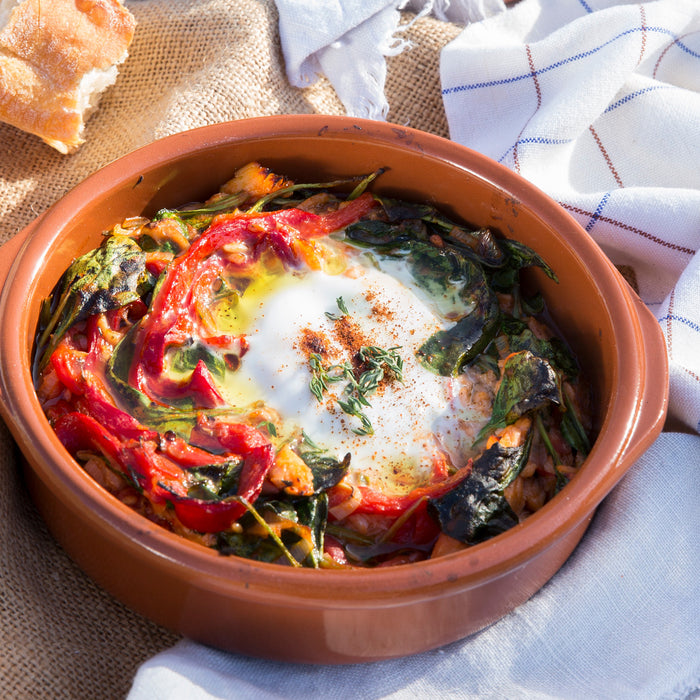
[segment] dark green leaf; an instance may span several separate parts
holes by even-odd
[[[340,482],[347,472],[350,465],[351,457],[350,452],[346,454],[342,461],[333,458],[316,449],[311,449],[304,451],[300,451],[299,455],[310,469],[313,475],[314,493],[317,494],[326,491]]]
[[[446,376],[458,374],[466,363],[470,362],[487,347],[497,331],[500,314],[497,298],[488,285],[482,266],[468,245],[459,249],[454,246],[436,245],[426,240],[426,234],[398,224],[379,221],[365,221],[346,228],[346,238],[357,244],[374,248],[379,254],[405,258],[416,284],[424,290],[445,316],[453,315],[460,319],[451,328],[439,331],[425,341],[418,352],[421,362],[435,373]],[[430,219],[438,216],[436,212],[420,205],[401,203],[393,203],[394,208],[389,210],[391,217],[410,213]]]
[[[217,534],[217,540],[216,549],[223,555],[234,555],[253,560],[271,563],[280,559],[281,551],[276,542],[271,538],[264,538],[249,535],[244,532],[223,531]]]
[[[226,366],[222,358],[211,352],[212,351],[203,344],[195,343],[188,347],[179,349],[173,354],[171,366],[176,372],[187,373],[194,371],[199,361],[202,360],[210,372],[216,377],[220,379],[224,377]]]
[[[102,245],[75,260],[61,278],[56,304],[38,342],[41,358],[38,366],[43,367],[67,330],[75,323],[97,313],[119,308],[139,299],[153,288],[154,280],[146,269],[144,253],[137,243],[127,236],[114,235],[105,239]]]
[[[510,352],[517,352],[527,350],[536,355],[549,361],[555,369],[559,370],[567,377],[571,379],[577,376],[579,372],[579,367],[572,352],[560,337],[555,336],[547,340],[537,337],[523,321],[510,317],[505,317],[502,323],[501,328],[508,337]]]
[[[508,252],[509,256],[508,264],[519,269],[536,266],[541,268],[550,279],[557,281],[557,277],[553,270],[543,258],[536,252],[528,246],[521,242],[513,239],[503,239],[502,243]]]
[[[556,275],[552,269],[540,255],[523,243],[512,239],[502,239],[501,243],[507,254],[505,264],[489,273],[489,281],[492,287],[499,292],[510,293],[519,286],[519,280],[520,270],[529,267],[540,267],[550,279],[557,281]]]
[[[328,512],[328,498],[327,494],[323,493],[312,497],[295,499],[294,502],[299,522],[309,527],[312,534],[313,549],[308,556],[311,564],[314,568],[318,567],[323,556],[325,531],[327,522]]]
[[[191,484],[188,490],[188,497],[203,500],[218,500],[227,498],[237,493],[238,483],[243,462],[240,458],[220,463],[196,467],[188,470],[191,476]]]
[[[520,303],[523,313],[527,315],[536,316],[544,313],[546,307],[544,298],[538,290],[536,293],[529,296],[520,295]]]
[[[508,356],[503,371],[502,379],[494,401],[491,419],[482,429],[477,437],[475,444],[491,432],[511,424],[521,416],[542,406],[551,403],[561,405],[561,393],[558,378],[554,370],[547,360],[536,356],[527,350]]]
[[[489,267],[499,267],[503,265],[507,258],[504,252],[501,239],[497,238],[490,229],[486,228],[475,230],[469,230],[460,226],[456,226],[448,233],[442,235],[446,244],[454,246],[458,248],[471,250],[483,264]]]
[[[491,341],[497,329],[500,313],[496,297],[490,289],[481,266],[470,254],[462,253],[452,248],[439,247],[423,240],[417,240],[410,231],[379,221],[367,221],[348,228],[345,235],[352,241],[375,248],[378,252],[405,257],[414,280],[444,312],[457,314],[460,318],[450,329],[439,331],[424,342],[418,353],[423,364],[436,373],[447,376],[458,374],[464,365],[474,359]]]
[[[468,252],[478,258],[480,262],[490,267],[499,267],[504,263],[506,256],[499,240],[489,228],[472,229],[457,224],[443,214],[433,206],[386,198],[381,200],[389,221],[395,224],[408,220],[419,220],[427,226],[427,232],[420,238],[427,239],[432,231],[440,236],[447,248],[456,249],[463,254]]]
[[[271,513],[280,518],[309,527],[312,547],[303,564],[314,568],[318,567],[323,556],[323,550],[328,511],[328,499],[326,493],[310,497],[304,497],[281,500],[260,498],[255,502],[255,507],[260,516],[264,517],[266,513]],[[262,561],[273,562],[285,555],[281,547],[270,537],[246,534],[246,528],[256,521],[247,513],[239,521],[244,529],[244,533],[221,532],[217,538],[217,549],[223,554],[232,554]],[[284,547],[290,548],[301,538],[293,529],[284,528],[281,534],[281,541]]]
[[[399,255],[409,242],[416,240],[416,235],[403,225],[398,225],[379,220],[363,220],[350,225],[345,230],[345,237],[357,245],[364,247],[369,247],[379,252],[389,252]]]
[[[497,304],[491,303],[486,309],[478,308],[468,315],[464,317],[449,329],[436,332],[418,349],[418,355],[422,363],[437,374],[444,376],[457,375],[465,365],[477,357],[488,345],[495,335],[498,328],[499,316]]]
[[[518,519],[503,495],[504,488],[516,478],[528,460],[531,442],[531,434],[521,447],[505,448],[497,442],[487,450],[474,462],[470,475],[458,484],[449,492],[437,498],[429,499],[427,508],[438,521],[443,532],[453,538],[471,545],[484,541],[511,528],[518,523]]]
[[[144,233],[138,237],[138,243],[142,250],[146,252],[160,251],[173,253],[174,255],[180,252],[179,247],[177,246],[170,240],[157,241],[148,234]]]
[[[276,425],[271,421],[261,421],[257,426],[258,429],[263,429],[267,431],[270,436],[275,437],[278,435]]]
[[[437,332],[420,347],[418,354],[424,365],[436,373],[446,376],[458,374],[464,365],[471,361],[486,348],[496,333],[500,317],[498,301],[487,284],[482,267],[469,257],[462,257],[453,252],[442,250],[428,244],[417,244],[412,252],[412,271],[415,277],[435,298],[442,292],[443,297],[460,299],[462,303],[462,316],[451,328]]]
[[[210,415],[225,415],[238,413],[235,408],[213,409],[204,412],[200,409],[195,410],[185,402],[179,407],[171,407],[154,403],[144,394],[132,386],[128,380],[134,349],[131,339],[138,326],[134,326],[117,345],[108,361],[106,377],[112,388],[115,395],[126,410],[145,426],[162,433],[170,431],[188,441],[197,420],[197,416],[203,413]]]
[[[590,451],[591,447],[589,438],[578,416],[574,406],[565,393],[565,406],[561,412],[561,419],[560,428],[562,435],[567,443],[575,450],[585,457]]]

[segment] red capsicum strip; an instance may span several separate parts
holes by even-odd
[[[102,454],[113,468],[138,485],[153,503],[171,502],[180,521],[184,526],[199,532],[218,532],[229,528],[247,510],[239,500],[205,501],[188,497],[189,468],[219,463],[244,457],[237,494],[251,502],[257,499],[274,458],[272,447],[263,434],[250,426],[219,421],[212,426],[201,420],[197,431],[216,448],[217,454],[187,442],[172,434],[163,435],[144,426],[112,403],[105,389],[91,368],[100,353],[105,350],[104,341],[96,330],[96,319],[94,325],[88,324],[87,333],[90,346],[88,352],[75,350],[68,335],[52,355],[51,361],[58,378],[72,393],[70,401],[64,401],[54,423],[55,432],[68,451],[75,455],[83,449]]]
[[[466,465],[443,481],[436,482],[424,487],[417,488],[406,494],[400,495],[390,495],[362,486],[358,487],[362,497],[356,512],[361,513],[374,513],[393,516],[399,516],[421,498],[431,498],[438,497],[449,491],[469,475],[472,468],[471,460]]]
[[[54,429],[60,441],[73,456],[79,451],[90,450],[98,452],[108,459],[112,467],[121,471],[121,456],[122,442],[108,430],[104,430],[101,424],[93,418],[82,413],[73,411],[60,416],[54,424]]]
[[[227,529],[246,512],[246,506],[239,500],[205,501],[189,498],[176,498],[172,500],[177,516],[185,526],[200,532],[219,532]],[[262,447],[253,449],[245,458],[239,481],[237,495],[252,503],[257,499],[260,494],[265,478],[273,461],[273,447],[269,444]]]
[[[82,450],[88,450],[102,454],[114,469],[135,481],[152,503],[171,502],[181,523],[186,527],[199,532],[212,533],[226,530],[244,514],[247,508],[238,500],[205,501],[187,496],[188,471],[175,459],[183,450],[187,464],[213,464],[231,459],[232,455],[211,455],[184,443],[177,448],[172,443],[168,451],[160,451],[158,441],[124,439],[117,436],[92,417],[79,412],[70,412],[58,418],[54,427],[59,439],[73,455]],[[246,455],[240,477],[237,495],[253,503],[257,499],[273,459],[272,446],[268,444],[254,449]]]
[[[113,404],[99,377],[100,361],[112,351],[100,332],[95,316],[86,323],[88,352],[78,350],[68,335],[50,359],[60,381],[73,395],[62,403],[54,425],[58,437],[71,453],[89,449],[103,455],[113,468],[135,481],[153,503],[171,502],[182,525],[200,532],[217,532],[229,528],[246,510],[241,500],[204,501],[187,497],[188,468],[244,457],[237,495],[252,503],[257,499],[274,458],[273,447],[261,432],[245,424],[200,420],[192,432],[190,444],[174,436],[165,437],[147,428]],[[324,216],[293,209],[247,216],[222,216],[183,254],[170,263],[149,312],[143,316],[136,334],[136,351],[130,374],[135,386],[155,401],[189,395],[200,408],[220,405],[224,402],[203,362],[199,362],[187,383],[176,383],[163,376],[166,349],[190,339],[203,323],[194,315],[193,295],[216,279],[226,266],[247,266],[257,260],[265,249],[273,251],[286,265],[297,265],[294,240],[319,237],[341,229],[369,213],[376,205],[371,195],[366,194]],[[242,257],[228,259],[214,254],[228,243],[242,243]],[[238,346],[241,355],[246,349],[245,339],[219,337],[210,339],[220,345]],[[119,318],[109,318],[111,327],[119,323]]]
[[[440,531],[440,525],[427,513],[427,500],[423,499],[417,506],[411,516],[398,530],[390,540],[394,542],[407,545],[422,545],[434,542]]]
[[[189,382],[181,384],[163,377],[166,349],[172,345],[177,345],[192,337],[202,323],[196,316],[193,296],[201,282],[217,277],[211,273],[225,268],[246,268],[256,261],[265,250],[271,250],[288,266],[298,265],[293,242],[299,238],[306,239],[324,236],[341,229],[368,214],[377,204],[368,192],[336,210],[322,216],[297,209],[289,209],[266,213],[225,215],[216,218],[212,224],[190,247],[186,253],[175,258],[168,268],[149,312],[142,320],[135,337],[135,354],[130,373],[130,383],[155,402],[189,395],[198,407],[214,407],[222,404],[223,400],[204,365],[198,368],[198,374]],[[241,249],[236,258],[214,255],[225,246],[238,243]],[[229,344],[234,345],[237,339],[228,337]],[[241,353],[246,351],[241,340]]]

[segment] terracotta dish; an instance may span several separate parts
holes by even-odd
[[[90,176],[3,248],[0,258],[0,409],[25,458],[27,481],[35,502],[57,540],[89,575],[125,604],[166,627],[209,645],[248,654],[296,662],[346,663],[408,655],[458,640],[488,625],[528,599],[561,567],[584,533],[595,509],[661,430],[667,405],[667,353],[657,322],[583,229],[557,204],[513,172],[483,156],[439,137],[391,124],[317,115],[273,117],[219,124],[171,136],[125,156]],[[570,483],[543,508],[512,530],[464,551],[415,564],[372,570],[327,570],[297,569],[223,556],[168,532],[135,513],[100,488],[69,456],[44,418],[33,388],[29,364],[40,305],[74,257],[98,245],[101,232],[130,215],[152,216],[159,208],[205,198],[230,177],[234,169],[252,160],[297,179],[313,181],[389,168],[376,183],[376,191],[431,203],[475,226],[488,226],[537,250],[556,271],[559,284],[533,272],[559,328],[573,347],[594,389],[597,439],[588,459]]]

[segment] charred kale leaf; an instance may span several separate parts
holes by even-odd
[[[39,355],[38,367],[42,369],[66,332],[72,325],[94,314],[120,308],[139,299],[154,287],[155,280],[146,268],[146,256],[138,244],[127,236],[113,235],[106,238],[101,246],[76,259],[66,271],[60,280],[58,293],[52,295],[42,311],[42,331],[37,343]]]
[[[500,331],[502,316],[496,293],[508,293],[514,296],[519,311],[535,312],[543,308],[542,296],[523,297],[520,288],[520,272],[522,268],[536,266],[542,268],[547,276],[556,280],[554,272],[536,252],[518,241],[497,238],[489,229],[471,230],[455,223],[431,206],[384,198],[381,202],[387,219],[360,221],[346,228],[345,235],[347,240],[359,246],[371,248],[380,259],[405,258],[416,285],[425,291],[444,314],[456,318],[453,326],[435,333],[424,342],[417,353],[421,361],[431,371],[444,376],[455,376],[483,353]]]
[[[526,350],[511,355],[507,358],[503,371],[503,376],[494,401],[491,418],[477,436],[476,443],[488,434],[515,422],[520,417],[549,403],[558,405],[562,403],[559,377],[548,361]]]
[[[314,494],[318,494],[331,488],[341,481],[349,469],[351,458],[351,454],[347,453],[342,461],[313,450],[307,450],[299,452],[299,454],[311,471],[313,476],[313,482]]]
[[[460,249],[449,245],[436,245],[429,240],[429,231],[410,222],[395,223],[374,220],[360,222],[347,228],[345,234],[347,239],[358,245],[372,248],[375,252],[388,258],[404,258],[415,282],[438,306],[451,311],[459,317],[456,323],[447,330],[438,331],[425,341],[418,353],[422,363],[433,372],[445,376],[456,375],[486,347],[497,331],[500,315],[497,298],[489,286],[482,265],[469,248]]]
[[[518,519],[503,494],[504,489],[516,478],[529,458],[532,430],[521,447],[503,447],[497,441],[474,462],[470,475],[447,493],[442,496],[428,500],[428,510],[438,521],[443,532],[453,538],[470,545],[476,544],[507,530],[518,523]]]
[[[263,532],[255,532],[251,527],[256,521],[247,513],[240,521],[243,531],[226,531],[218,534],[216,547],[223,555],[235,555],[266,562],[273,562],[291,556],[297,545],[303,541],[301,549],[305,554],[302,561],[297,562],[317,569],[323,557],[324,538],[328,514],[328,496],[324,493],[309,497],[302,497],[285,500],[267,499],[261,498],[256,501],[255,507],[260,517],[284,523],[277,541]]]

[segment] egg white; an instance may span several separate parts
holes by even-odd
[[[473,436],[488,419],[489,405],[472,405],[470,398],[473,381],[468,373],[457,378],[437,376],[421,365],[415,352],[428,337],[447,324],[406,283],[406,276],[392,276],[372,267],[352,266],[342,274],[332,275],[321,272],[282,276],[276,284],[267,284],[262,292],[242,295],[240,314],[245,317],[249,349],[223,389],[229,403],[241,406],[257,398],[279,413],[283,420],[282,432],[289,434],[300,428],[318,445],[339,458],[351,452],[350,478],[385,493],[402,494],[431,481],[435,456],[446,453],[455,466],[461,466],[469,455]],[[325,339],[328,363],[341,363],[352,358],[338,337],[337,322],[326,314],[340,314],[336,299],[342,298],[348,312],[347,318],[364,344],[387,349],[397,347],[403,362],[403,381],[386,382],[368,397],[371,405],[363,409],[373,428],[373,435],[359,435],[352,431],[362,426],[357,417],[349,416],[339,408],[336,400],[347,382],[332,383],[320,403],[310,390],[309,350],[302,339],[311,332]]]

